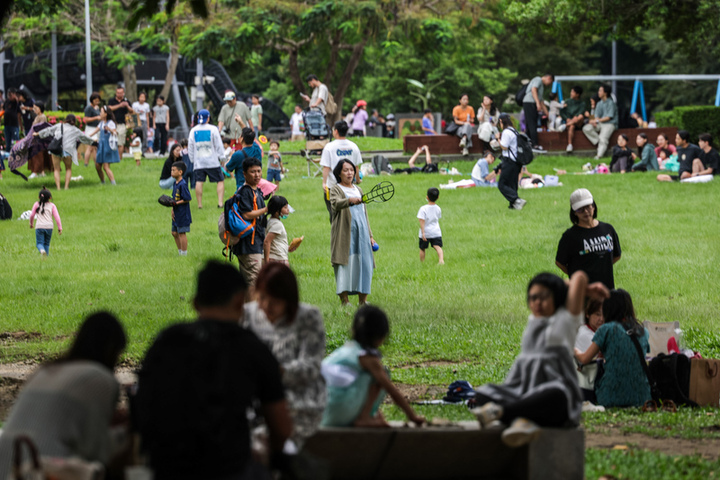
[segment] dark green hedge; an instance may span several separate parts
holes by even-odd
[[[691,142],[696,143],[699,134],[704,133],[710,133],[714,140],[715,145],[720,144],[720,107],[708,106],[686,106],[674,108],[672,111],[664,112],[659,112],[655,114],[655,119],[659,127],[666,127],[675,126],[679,129],[687,130],[690,134]]]

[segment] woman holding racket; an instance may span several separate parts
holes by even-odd
[[[373,240],[361,189],[352,183],[356,173],[356,166],[347,159],[341,159],[332,171],[338,183],[330,189],[329,194],[332,212],[331,233],[331,260],[334,269],[336,282],[336,291],[343,305],[349,305],[349,295],[359,295],[359,305],[365,304],[370,293],[374,264],[374,260],[372,248]]]

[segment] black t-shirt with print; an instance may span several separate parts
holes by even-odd
[[[687,171],[688,173],[692,173],[692,163],[695,158],[702,158],[703,153],[704,153],[700,147],[694,144],[689,143],[687,147],[677,147],[677,152],[679,164],[679,170],[678,175],[682,175],[683,172]]]
[[[555,261],[567,267],[569,277],[575,272],[581,270],[587,274],[591,283],[599,281],[610,289],[614,289],[613,259],[622,255],[619,239],[612,225],[598,221],[598,226],[588,229],[575,225],[565,231],[560,240]]]
[[[254,406],[255,399],[264,406],[284,400],[284,392],[278,363],[271,352],[254,333],[239,326],[237,322],[230,322],[204,319],[189,323],[176,324],[162,331],[148,351],[139,374],[138,391],[134,406],[137,424],[157,480],[182,480],[236,478],[250,459],[250,429],[246,411]]]
[[[703,151],[700,157],[702,162],[706,169],[711,167],[713,170],[712,174],[716,175],[720,174],[720,155],[716,149],[712,148],[708,153]]]

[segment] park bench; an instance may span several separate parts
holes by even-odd
[[[416,148],[427,144],[433,155],[450,154],[460,154],[459,139],[454,135],[444,135],[404,135],[403,140],[403,148],[405,152],[415,152]],[[664,133],[670,142],[674,144],[677,127],[664,127],[651,129],[643,128],[620,129],[615,131],[611,137],[608,150],[609,155],[612,146],[616,144],[618,134],[625,133],[628,137],[628,148],[636,149],[636,136],[640,133],[647,133],[650,143],[655,144],[658,133]],[[564,152],[567,146],[567,132],[538,132],[538,140],[545,150],[549,152]],[[576,131],[574,136],[573,145],[575,151],[592,150],[596,149],[581,131]],[[476,134],[472,134],[473,147],[469,149],[471,154],[478,154],[482,153],[484,146]]]
[[[502,443],[499,429],[480,430],[476,422],[460,422],[451,426],[434,426],[419,428],[402,427],[400,422],[392,422],[393,428],[386,429],[348,428],[323,428],[307,441],[303,451],[328,463],[332,479],[443,480],[453,479],[582,480],[584,476],[584,432],[580,429],[543,429],[538,439],[523,447],[509,448]]]

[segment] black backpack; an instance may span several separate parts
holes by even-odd
[[[511,131],[516,135],[517,139],[517,156],[513,155],[512,151],[508,150],[515,158],[516,163],[520,165],[527,165],[531,163],[534,159],[534,155],[532,149],[532,144],[529,138],[526,134],[517,132],[514,128],[511,128]]]
[[[12,209],[6,197],[0,194],[0,220],[9,220],[13,218],[13,214]]]
[[[439,168],[437,164],[433,163],[427,163],[421,169],[422,173],[437,173],[439,172]]]
[[[515,100],[518,106],[522,107],[523,105],[523,100],[527,92],[528,84],[522,86],[515,96]]]
[[[684,355],[675,353],[669,355],[661,353],[651,360],[649,366],[650,375],[654,380],[657,385],[661,400],[671,400],[677,405],[687,405],[693,407],[698,406],[695,402],[689,399],[690,370],[691,368],[690,360]]]

